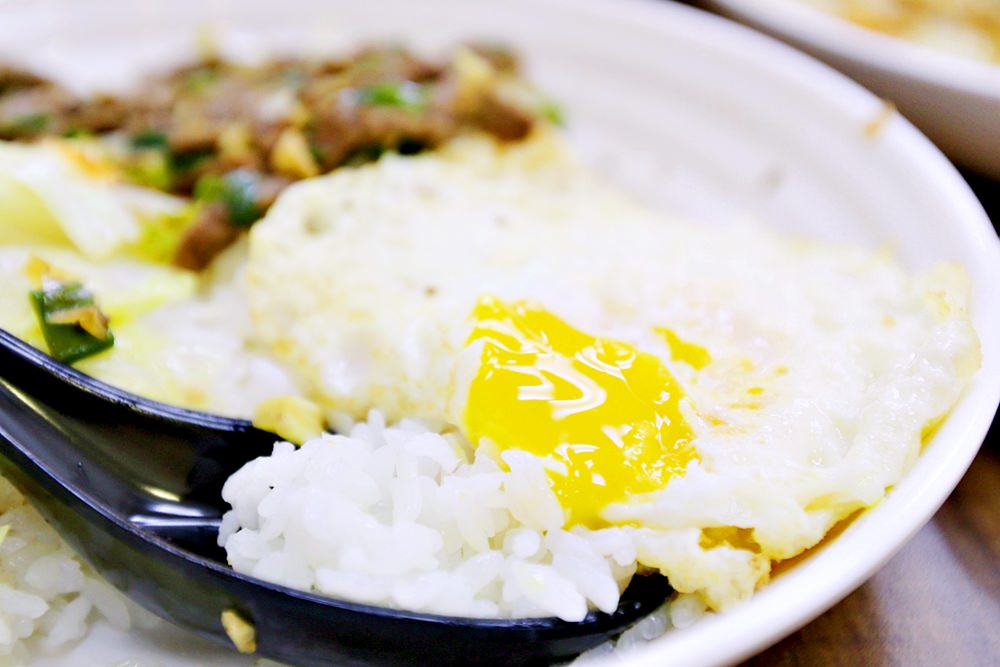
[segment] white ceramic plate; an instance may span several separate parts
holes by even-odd
[[[861,28],[839,18],[801,4],[798,0],[703,0],[704,4],[785,40],[828,62],[885,98],[893,101],[907,117],[925,132],[955,161],[1000,180],[1000,66],[962,58],[916,45],[897,38]]]
[[[991,422],[1000,392],[1000,242],[971,192],[944,157],[909,124],[896,115],[873,137],[863,129],[880,111],[882,102],[839,74],[770,39],[698,11],[654,0],[423,0],[285,0],[258,2],[219,0],[120,1],[0,0],[0,56],[14,57],[85,87],[126,81],[142,68],[159,67],[190,51],[198,25],[214,24],[224,48],[243,53],[282,49],[338,49],[371,37],[403,37],[417,46],[438,47],[474,36],[492,36],[513,43],[527,58],[531,76],[568,108],[572,133],[613,177],[659,207],[716,221],[749,214],[787,232],[872,246],[894,241],[902,260],[915,270],[941,258],[963,262],[974,282],[974,320],[983,342],[984,366],[909,475],[887,498],[827,546],[759,592],[749,603],[683,631],[670,633],[626,659],[625,665],[722,665],[740,660],[802,626],[861,584],[930,518],[963,475]],[[141,632],[125,637],[102,628],[72,654],[46,664],[103,665],[127,658],[158,656],[164,665],[247,665],[247,660],[203,647],[172,632]]]

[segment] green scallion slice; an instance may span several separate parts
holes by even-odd
[[[113,346],[115,337],[107,326],[107,319],[97,307],[93,295],[80,283],[45,280],[41,289],[30,292],[29,296],[50,354],[59,361],[68,364],[96,354]]]

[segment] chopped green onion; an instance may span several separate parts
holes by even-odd
[[[76,127],[70,127],[62,133],[62,136],[67,139],[84,139],[93,136],[89,131]]]
[[[214,153],[214,149],[196,149],[184,152],[171,154],[170,163],[171,168],[176,172],[185,172],[193,170],[205,161],[212,157]]]
[[[170,189],[172,182],[172,171],[169,156],[161,151],[153,150],[141,150],[133,155],[125,164],[125,173],[131,181],[140,185],[166,191]]]
[[[561,106],[551,99],[544,99],[538,104],[537,111],[538,115],[549,122],[557,126],[565,126],[565,114]]]
[[[199,68],[189,73],[184,79],[184,87],[189,91],[193,93],[198,93],[205,90],[218,80],[219,74],[216,70],[209,68]]]
[[[196,199],[203,201],[221,201],[226,205],[231,222],[238,226],[248,226],[261,217],[262,212],[256,201],[259,187],[258,177],[252,172],[241,169],[229,172],[222,176],[211,174],[201,177],[195,187],[194,194]]]
[[[157,130],[147,130],[131,136],[130,143],[131,147],[138,150],[155,148],[162,149],[168,147],[168,137],[164,132]]]
[[[238,170],[226,174],[224,178],[226,186],[223,197],[229,211],[232,222],[239,226],[248,226],[260,218],[262,213],[256,202],[258,187],[258,179],[248,171]]]
[[[97,307],[92,294],[78,282],[65,283],[46,279],[41,289],[30,292],[29,296],[44,338],[52,356],[63,363],[72,363],[112,347],[114,343],[114,336],[107,326],[106,318]]]
[[[315,162],[319,165],[324,164],[324,154],[325,152],[318,142],[316,141],[312,131],[310,130],[308,138],[308,143],[310,152]]]
[[[216,174],[207,174],[199,178],[194,187],[193,195],[196,200],[203,201],[213,201],[221,198],[225,186],[222,177]]]
[[[419,111],[426,107],[428,98],[425,87],[410,81],[402,82],[383,82],[359,90],[359,103],[374,106],[383,106],[400,108],[410,111]]]
[[[31,133],[44,131],[48,126],[51,120],[49,114],[43,113],[31,113],[16,117],[4,123],[4,129],[18,133]]]

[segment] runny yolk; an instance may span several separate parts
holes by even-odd
[[[507,303],[489,295],[479,299],[473,313],[475,326],[466,344],[483,343],[481,363],[471,383],[463,418],[465,435],[475,444],[487,437],[500,451],[519,448],[556,463],[548,468],[551,485],[568,515],[567,525],[581,524],[594,529],[609,525],[599,514],[610,503],[663,488],[668,481],[683,474],[688,464],[697,457],[691,430],[680,411],[683,390],[659,358],[623,342],[593,337],[580,331],[535,304],[522,301]]]

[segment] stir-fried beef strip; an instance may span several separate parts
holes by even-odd
[[[180,244],[174,261],[179,266],[196,270],[206,267],[216,255],[235,242],[242,232],[241,228],[230,222],[226,205],[221,202],[212,202],[199,209],[196,220],[186,231]]]
[[[81,100],[54,83],[20,70],[0,67],[0,139],[28,141],[47,136],[95,135],[112,137],[126,145],[120,156],[122,170],[131,181],[204,201],[176,252],[177,265],[200,270],[266,211],[282,188],[293,181],[372,160],[388,150],[408,154],[430,149],[465,131],[485,131],[504,141],[517,141],[527,136],[541,113],[541,99],[517,80],[518,64],[511,52],[493,44],[460,48],[446,64],[431,63],[399,47],[365,48],[346,58],[325,60],[283,59],[252,67],[210,58],[148,80],[135,94],[123,98],[100,95]]]

